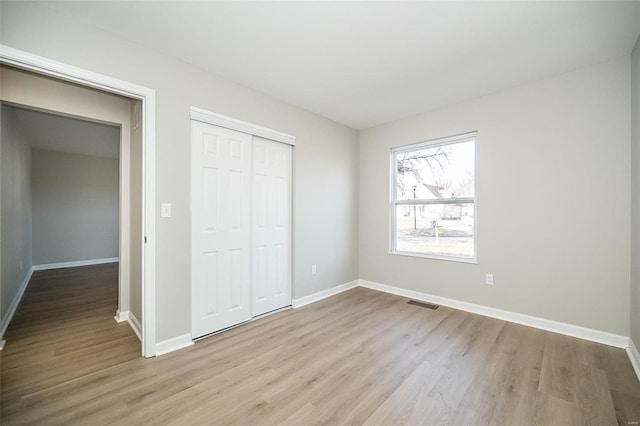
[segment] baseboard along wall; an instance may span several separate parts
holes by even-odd
[[[638,378],[640,381],[640,355],[633,342],[629,337],[546,319],[485,306],[429,294],[361,279],[324,290],[298,299],[294,299],[292,304],[295,309],[321,300],[359,286],[366,288],[420,301],[427,302],[506,321],[565,335],[625,349],[627,353]]]
[[[191,334],[189,333],[179,336],[156,343],[156,352],[155,350],[156,357],[162,355],[190,346],[194,344]]]
[[[77,261],[64,262],[44,264],[34,265],[33,268],[37,271],[42,270],[46,270],[66,268],[84,266],[96,265],[101,264],[114,263],[119,262],[119,257],[112,257],[114,258],[109,258],[93,259]]]
[[[130,311],[121,311],[118,309],[114,317],[115,321],[119,323],[124,322],[128,320],[129,312]]]
[[[371,289],[409,298],[432,303],[481,315],[544,330],[621,348],[629,347],[629,337],[546,319],[485,306],[406,289],[387,285],[365,280],[360,280],[360,286]]]
[[[640,353],[633,340],[629,339],[630,342],[629,347],[625,348],[630,359],[631,363],[638,378],[640,381]]]
[[[34,267],[31,267],[26,275],[8,309],[2,317],[0,324],[0,340],[2,340],[2,344],[0,347],[1,350],[4,346],[4,342],[3,338],[7,328],[10,322],[13,317],[20,302],[29,283],[34,271]]]
[[[127,322],[134,332],[140,341],[142,341],[142,336],[141,331],[142,327],[140,322],[134,314],[129,311],[123,311],[117,310],[114,318],[117,323]]]
[[[292,300],[292,308],[298,308],[335,295],[359,286],[360,285],[359,280],[355,280],[350,282],[333,287],[304,297]]]
[[[128,323],[135,333],[140,341],[142,341],[142,335],[141,331],[142,329],[140,321],[137,318],[133,313],[129,311],[127,321]]]
[[[574,325],[489,307],[379,283],[366,280],[358,279],[300,298],[291,300],[293,308],[299,308],[360,286],[374,290],[440,305],[506,321],[583,339],[625,349],[640,381],[640,355],[634,343],[629,337],[586,328]],[[119,258],[108,258],[80,261],[39,265],[35,265],[29,270],[8,310],[2,318],[0,325],[0,351],[4,345],[3,336],[20,302],[34,271],[118,262]],[[156,343],[156,357],[194,344],[190,333],[179,336]],[[140,321],[129,311],[122,312],[117,311],[114,319],[119,322],[127,321],[139,339],[142,340]]]

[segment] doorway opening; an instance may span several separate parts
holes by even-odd
[[[40,84],[53,84],[72,86],[81,91],[98,93],[106,97],[124,99],[128,104],[129,130],[122,130],[123,140],[129,135],[130,146],[120,150],[120,248],[119,252],[121,284],[129,278],[129,292],[123,285],[119,285],[118,309],[115,314],[116,320],[129,322],[135,330],[137,321],[139,336],[142,342],[141,351],[144,357],[155,356],[155,173],[155,94],[153,90],[74,67],[0,45],[0,59],[3,80],[10,72],[38,80]],[[69,99],[66,95],[53,99],[65,107],[57,108],[46,102],[32,103],[35,99],[41,99],[38,85],[30,86],[25,90],[14,90],[17,86],[10,84],[3,84],[2,98],[5,102],[26,105],[33,109],[52,111],[68,116],[121,125],[117,120],[101,117],[92,117],[84,111],[89,104],[86,99]],[[133,304],[139,306],[138,315],[130,313]],[[2,315],[10,318],[12,313],[3,309]],[[18,301],[22,294],[17,294]]]
[[[122,126],[97,122],[1,102],[2,130],[1,154],[2,160],[2,295],[18,304],[6,333],[9,360],[23,341],[36,342],[20,358],[31,356],[31,351],[62,344],[66,341],[76,342],[69,351],[86,365],[89,361],[83,356],[96,345],[111,345],[122,342],[120,356],[136,356],[140,351],[140,326],[129,318],[132,330],[113,324],[112,314],[126,305],[132,313],[130,298],[131,273],[123,274],[123,263],[119,261],[122,248],[120,218],[125,216],[122,206],[121,164]],[[19,298],[14,288],[19,282],[21,286]],[[130,270],[131,261],[125,262]]]

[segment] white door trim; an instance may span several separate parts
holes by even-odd
[[[190,119],[237,131],[291,145],[295,145],[296,141],[295,136],[264,127],[251,123],[243,121],[199,108],[190,106]]]
[[[117,94],[142,101],[143,113],[143,128],[142,132],[143,146],[143,221],[144,235],[147,241],[139,241],[143,248],[142,293],[142,314],[143,318],[142,339],[142,355],[146,357],[155,356],[156,349],[155,344],[155,90],[52,60],[0,44],[0,63],[31,71],[36,73]]]

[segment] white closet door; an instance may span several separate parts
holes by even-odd
[[[197,121],[191,121],[192,156],[192,216],[192,337],[196,338],[248,320],[251,316],[250,274],[251,222],[250,212],[251,188],[252,136]]]
[[[291,304],[291,154],[292,150],[291,146],[254,136],[253,149],[253,238],[252,307],[253,317]]]

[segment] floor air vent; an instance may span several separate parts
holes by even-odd
[[[438,308],[440,306],[439,305],[423,302],[413,300],[409,300],[407,303],[411,305],[427,308],[434,310]]]

